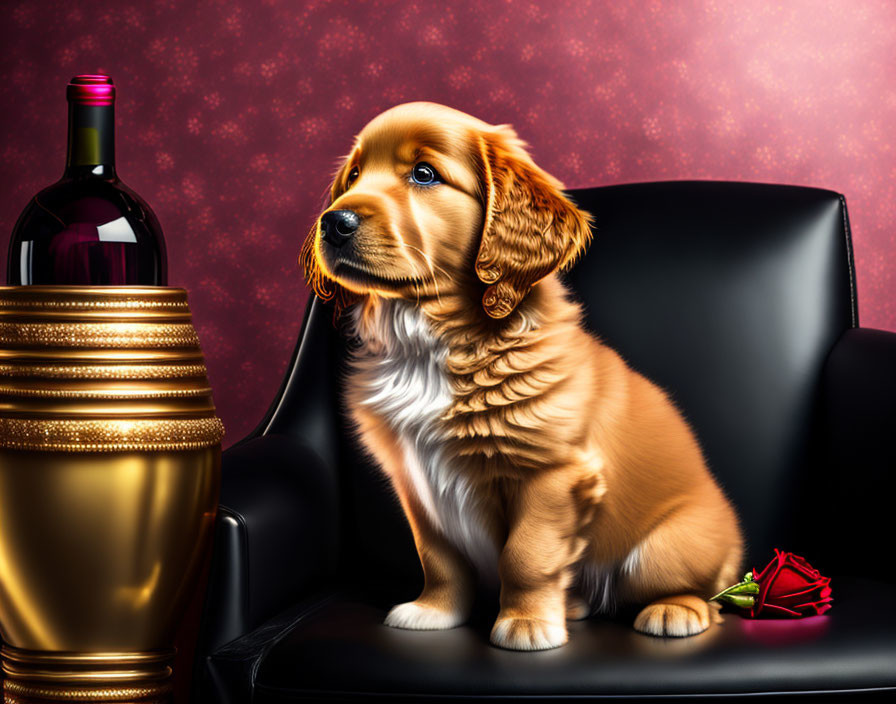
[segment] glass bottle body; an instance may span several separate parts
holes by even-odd
[[[167,258],[163,234],[155,215],[145,201],[118,179],[115,167],[114,142],[114,87],[110,78],[103,75],[83,75],[73,78],[67,90],[69,104],[68,143],[65,172],[60,180],[39,192],[24,209],[14,228],[8,256],[7,282],[13,285],[167,285]]]
[[[116,178],[106,179],[92,174],[88,177],[66,177],[39,192],[26,207],[16,224],[10,244],[7,279],[11,285],[167,285],[166,254],[161,229],[154,214],[140,197]]]

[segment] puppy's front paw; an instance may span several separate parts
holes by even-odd
[[[697,610],[684,605],[671,603],[655,603],[644,608],[637,617],[634,624],[634,628],[643,633],[656,636],[672,636],[681,637],[694,635],[707,630],[710,624],[709,609]]]
[[[391,627],[415,630],[443,630],[453,628],[463,623],[465,619],[463,614],[456,612],[448,612],[418,601],[401,603],[393,607],[384,620],[384,624]]]
[[[561,646],[567,642],[568,636],[565,625],[552,623],[540,619],[526,618],[504,617],[497,620],[492,630],[490,639],[493,644],[503,648],[514,650],[542,650],[554,648]]]

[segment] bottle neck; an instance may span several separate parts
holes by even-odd
[[[76,102],[69,102],[68,143],[64,178],[98,177],[107,180],[116,178],[114,146],[114,105],[87,105]]]

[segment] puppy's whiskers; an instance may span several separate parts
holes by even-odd
[[[422,250],[412,245],[405,243],[401,243],[406,247],[410,248],[420,253],[429,268],[436,291],[436,297],[440,304],[441,304],[440,292],[437,278],[436,277],[434,267],[439,269],[450,282],[456,284],[456,282],[452,276],[441,266],[434,264],[431,257]]]
[[[410,256],[403,252],[405,258],[413,269],[415,274],[413,283],[416,297],[416,304],[419,305],[420,299],[420,289],[418,285],[418,279],[422,278],[413,257]],[[399,246],[404,249],[418,249],[405,242],[399,230],[394,222],[390,222],[389,227]],[[438,288],[436,284],[436,294],[438,299]]]
[[[432,275],[435,288],[436,297],[441,305],[440,291],[439,290],[438,283],[435,279],[434,271],[433,273],[432,268],[430,264],[430,271]],[[406,243],[401,243],[406,247],[420,251],[420,250],[416,248],[411,245],[407,245]],[[416,271],[418,271],[417,267],[417,263],[415,262],[409,257]],[[419,290],[417,303],[419,304]]]

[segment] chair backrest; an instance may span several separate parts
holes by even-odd
[[[698,181],[633,184],[581,190],[571,194],[578,204],[595,215],[594,241],[583,260],[567,275],[568,282],[587,306],[589,327],[639,371],[668,390],[696,432],[710,467],[740,513],[753,563],[766,562],[775,547],[798,551],[797,516],[814,470],[813,448],[822,365],[843,330],[858,325],[851,243],[845,199],[835,192],[813,188],[751,183]]]
[[[565,279],[576,296],[586,304],[588,327],[624,357],[631,366],[666,389],[695,430],[713,473],[738,509],[747,536],[749,557],[755,564],[766,559],[774,546],[797,551],[804,547],[793,543],[802,489],[811,480],[813,436],[821,368],[833,344],[844,330],[858,325],[853,263],[845,199],[835,192],[813,188],[735,182],[679,181],[612,186],[569,191],[570,197],[595,216],[593,244]],[[340,422],[333,400],[338,385],[342,343],[332,329],[330,307],[312,302],[289,376],[261,431],[298,434],[323,455],[336,457],[342,468],[346,499],[345,534],[354,547],[350,562],[362,561],[384,573],[419,575],[419,564],[400,507],[385,481]]]

